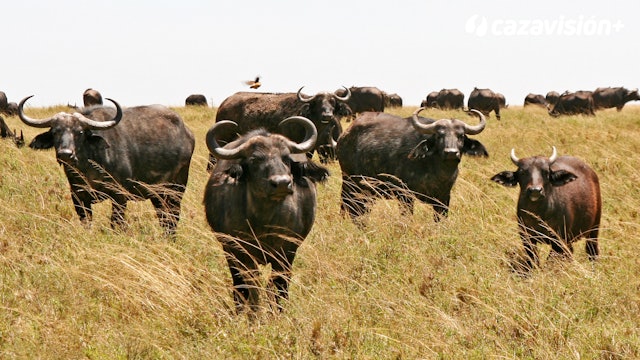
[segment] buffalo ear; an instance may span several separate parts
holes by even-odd
[[[518,181],[515,172],[509,171],[504,171],[494,175],[491,179],[491,180],[497,183],[507,187],[513,187],[517,185]]]
[[[237,180],[241,178],[244,173],[244,171],[242,165],[238,164],[233,164],[224,172],[230,177]]]
[[[343,116],[351,116],[353,112],[352,111],[352,110],[347,104],[340,102],[337,105],[337,114]]]
[[[552,171],[550,175],[550,180],[552,185],[555,186],[561,186],[573,181],[578,178],[577,177],[574,173],[564,170],[558,170],[556,171]]]
[[[307,103],[305,103],[300,107],[299,112],[300,116],[302,116],[308,118],[309,118],[311,114],[310,109],[310,105]]]
[[[101,136],[93,134],[90,134],[87,139],[87,140],[89,144],[92,148],[102,149],[106,149],[110,147],[109,143]]]
[[[53,136],[50,130],[49,131],[42,133],[38,135],[30,142],[29,146],[30,148],[39,150],[52,148],[54,145],[53,140]]]
[[[325,182],[330,175],[329,170],[325,167],[310,161],[301,162],[293,161],[291,164],[291,172],[293,176],[295,181],[300,184],[304,184],[304,182],[300,182],[301,179],[306,178],[310,180],[315,183]]]
[[[465,135],[464,139],[464,143],[462,153],[471,156],[480,156],[487,157],[489,156],[488,152],[482,143],[476,140],[470,138]]]

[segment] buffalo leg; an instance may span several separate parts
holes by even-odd
[[[450,197],[444,197],[444,198],[437,202],[432,205],[433,209],[435,212],[434,217],[434,221],[438,222],[444,219],[448,216]]]
[[[176,187],[169,190],[161,196],[151,198],[151,201],[156,210],[156,213],[161,226],[165,229],[165,233],[170,236],[174,235],[180,216],[180,206],[184,189],[181,185],[178,189],[177,185]]]
[[[240,253],[225,250],[229,269],[232,277],[234,301],[237,313],[242,312],[248,305],[252,311],[257,311],[259,299],[257,273],[258,271],[256,262],[249,256],[244,256]]]
[[[74,206],[76,212],[79,217],[80,221],[86,224],[92,220],[92,206],[91,208],[92,201],[91,197],[87,193],[83,191],[84,192],[72,192],[72,199]]]
[[[288,292],[289,282],[292,274],[291,269],[296,254],[297,246],[299,245],[295,245],[296,249],[285,251],[284,255],[277,254],[269,256],[273,275],[270,282],[273,284],[275,301],[273,302],[279,311],[282,311],[283,301],[288,300]]]
[[[341,213],[346,213],[353,219],[363,215],[367,212],[367,201],[364,195],[359,191],[359,187],[347,177],[343,177],[341,196]]]

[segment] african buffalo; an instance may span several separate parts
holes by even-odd
[[[190,94],[185,100],[185,106],[208,106],[207,100],[205,96],[201,94]]]
[[[560,97],[560,95],[558,92],[554,91],[550,91],[546,94],[545,99],[547,102],[549,107],[553,107],[557,102]]]
[[[238,92],[225,99],[219,106],[216,116],[216,122],[227,120],[235,121],[238,125],[237,134],[243,134],[258,128],[264,128],[271,132],[281,133],[294,141],[300,141],[304,136],[304,129],[300,127],[291,127],[281,130],[278,125],[282,119],[293,116],[303,116],[312,121],[317,128],[319,140],[315,148],[311,150],[310,154],[319,147],[331,147],[343,130],[340,122],[341,117],[351,115],[351,110],[346,103],[352,95],[348,89],[345,96],[340,96],[333,93],[320,92],[312,96],[303,95],[301,87],[297,93],[272,93]],[[236,137],[236,131],[221,137],[220,140],[231,141]],[[208,169],[210,170],[215,159],[211,159]],[[320,160],[324,162],[329,160],[321,156]],[[327,131],[331,131],[331,136],[326,136]]]
[[[281,135],[262,129],[252,130],[222,148],[218,143],[218,132],[239,131],[239,125],[231,121],[217,121],[206,134],[206,142],[210,152],[219,159],[210,176],[204,192],[204,204],[207,221],[222,245],[232,277],[236,308],[241,311],[248,304],[253,311],[258,307],[258,265],[271,264],[272,275],[268,287],[276,287],[274,293],[278,307],[288,296],[288,285],[291,274],[291,267],[298,248],[310,231],[314,222],[317,201],[315,183],[325,181],[329,174],[327,169],[312,162],[305,154],[314,148],[318,133],[313,123],[306,118],[295,116],[284,120],[279,124],[283,127],[294,125],[303,127],[305,135],[301,142],[295,142]]]
[[[613,88],[609,87],[604,88],[600,87],[593,92],[593,101],[595,110],[615,107],[617,111],[621,111],[625,104],[630,101],[640,100],[640,95],[637,88],[635,89],[629,90],[623,87],[617,87]]]
[[[401,202],[403,213],[413,213],[414,198],[431,205],[435,211],[434,218],[438,221],[442,216],[447,216],[450,199],[450,193],[458,174],[458,166],[463,154],[478,156],[488,156],[486,149],[479,141],[468,138],[467,135],[476,135],[484,130],[486,123],[485,116],[476,110],[471,110],[480,117],[480,124],[472,126],[458,119],[443,119],[437,120],[417,117],[424,108],[419,108],[411,117],[403,118],[385,113],[362,113],[339,138],[336,150],[342,173],[341,213],[350,215],[354,220],[368,211],[367,206],[374,196],[395,197]]]
[[[22,147],[25,143],[24,140],[24,136],[22,130],[20,132],[20,136],[17,135],[17,132],[11,130],[5,121],[3,117],[0,116],[0,138],[10,138],[18,148]]]
[[[47,132],[37,135],[29,145],[33,149],[55,148],[57,161],[62,165],[70,185],[74,207],[81,221],[88,224],[92,217],[92,204],[107,199],[112,201],[111,227],[125,225],[124,214],[128,200],[150,199],[155,208],[161,224],[169,235],[174,234],[180,215],[180,204],[188,179],[190,162],[195,143],[194,137],[178,114],[161,105],[142,106],[123,109],[114,100],[115,109],[102,106],[95,106],[73,114],[62,112],[43,120],[32,119],[24,114],[23,107],[30,96],[20,102],[18,112],[20,119],[27,125],[39,128],[49,128]]]
[[[519,231],[527,256],[525,267],[530,270],[534,266],[539,266],[537,243],[549,243],[554,253],[570,257],[573,251],[572,243],[582,237],[586,238],[586,251],[590,260],[595,260],[599,254],[598,239],[602,204],[598,176],[588,165],[578,158],[567,156],[558,156],[554,146],[551,157],[536,156],[522,159],[517,158],[512,148],[511,159],[518,169],[514,171],[502,171],[490,179],[507,187],[521,186],[517,207]]]
[[[500,109],[508,108],[508,105],[506,104],[506,100],[505,96],[501,93],[496,93],[496,97],[498,98],[498,102],[500,107]]]
[[[473,90],[469,96],[468,103],[468,108],[478,110],[484,114],[485,116],[489,116],[490,112],[494,111],[498,120],[500,120],[500,115],[501,101],[499,97],[496,93],[489,89],[479,89],[475,86]]]
[[[464,93],[457,89],[441,89],[437,94],[435,98],[435,107],[432,103],[431,107],[434,107],[445,110],[463,109],[464,105]]]
[[[594,108],[594,103],[593,96],[591,91],[577,91],[573,93],[569,92],[563,93],[552,108],[548,111],[550,115],[555,117],[561,115],[575,115],[573,114],[595,115]]]
[[[8,100],[6,95],[7,94],[2,91],[0,91],[0,113],[6,113],[8,108]]]
[[[84,91],[83,96],[83,102],[85,107],[87,107],[95,105],[103,105],[103,100],[101,95],[98,91],[91,88],[89,88]]]
[[[524,100],[524,106],[532,105],[536,105],[545,107],[549,107],[547,101],[543,95],[540,94],[536,94],[530,93],[528,94],[527,94]]]
[[[439,91],[431,91],[426,97],[426,99],[421,102],[420,106],[426,108],[436,108],[438,107],[437,100],[439,95]]]
[[[383,93],[384,99],[384,106],[387,107],[402,107],[403,105],[403,101],[401,97],[398,94],[394,93],[391,94]]]
[[[351,95],[350,96],[346,103],[350,108],[353,116],[366,111],[383,112],[385,106],[384,93],[376,87],[353,87],[353,86],[348,89]],[[347,95],[347,89],[339,89],[334,92],[337,96],[343,97]]]

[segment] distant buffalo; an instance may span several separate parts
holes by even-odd
[[[594,106],[593,93],[590,91],[578,91],[574,92],[564,92],[549,111],[550,116],[571,115],[582,114],[591,116],[595,115]]]
[[[490,89],[479,89],[475,87],[469,96],[468,103],[468,108],[478,110],[488,117],[492,111],[495,112],[497,120],[500,120],[500,109],[506,105],[501,106],[502,101],[499,95],[498,95]]]
[[[545,99],[549,107],[553,107],[557,102],[560,97],[560,95],[558,92],[554,91],[550,91],[546,94]]]
[[[185,101],[185,106],[208,106],[207,100],[205,96],[201,94],[192,94],[187,97]]]
[[[354,220],[368,212],[368,206],[377,196],[396,198],[401,202],[403,214],[413,213],[415,199],[433,206],[436,221],[448,215],[451,190],[457,178],[459,164],[463,155],[488,156],[486,149],[480,142],[466,136],[479,134],[484,130],[486,123],[484,115],[478,111],[472,110],[480,119],[479,125],[470,125],[458,119],[443,119],[439,120],[417,117],[424,108],[420,108],[410,117],[404,118],[386,113],[367,112],[359,115],[339,139],[336,150],[342,173],[341,212],[347,214]]]
[[[398,94],[394,93],[390,94],[384,93],[384,106],[387,107],[402,107],[403,105],[403,101],[401,97]]]
[[[616,107],[617,111],[621,111],[625,104],[630,101],[640,100],[640,96],[637,88],[630,90],[623,87],[617,87],[613,88],[609,87],[604,88],[600,87],[593,92],[593,97],[594,107],[596,110]]]
[[[221,244],[232,276],[235,303],[238,310],[242,310],[248,305],[252,311],[258,308],[259,265],[271,265],[271,275],[268,284],[279,308],[288,297],[288,287],[291,276],[291,269],[298,249],[310,231],[314,222],[317,204],[315,183],[325,181],[329,174],[328,170],[307,158],[305,153],[313,149],[317,138],[316,129],[312,121],[295,115],[280,122],[282,127],[294,126],[303,128],[305,135],[300,142],[293,141],[282,135],[259,129],[250,131],[223,147],[217,143],[218,131],[227,127],[223,132],[238,131],[238,124],[231,121],[217,121],[206,134],[206,142],[210,152],[219,159],[213,169],[204,192],[204,204],[207,221]]]
[[[569,156],[558,157],[555,146],[549,158],[538,156],[521,159],[517,158],[512,148],[511,159],[517,171],[504,171],[490,178],[499,184],[509,187],[521,186],[517,207],[519,231],[527,256],[525,267],[530,270],[533,266],[539,266],[537,243],[550,244],[553,253],[570,257],[573,251],[572,243],[582,237],[586,238],[586,251],[590,260],[595,260],[599,254],[598,241],[602,204],[598,176],[587,164],[577,158]]]
[[[349,88],[350,96],[346,103],[350,108],[353,116],[366,111],[375,111],[380,112],[384,111],[385,105],[384,92],[376,87],[355,87],[353,86]],[[339,96],[343,97],[347,95],[347,89],[337,89],[334,93]]]
[[[457,89],[441,89],[440,91],[431,93],[427,96],[427,100],[425,106],[446,110],[461,109],[464,107],[464,93]]]
[[[12,131],[6,123],[4,119],[0,115],[0,138],[9,138],[14,142],[17,147],[21,147],[25,145],[24,136],[21,129],[20,134],[18,137],[16,130]]]
[[[87,107],[95,105],[103,105],[103,101],[102,96],[97,90],[90,88],[89,88],[84,91],[83,95],[83,99],[84,107]]]
[[[549,107],[547,101],[543,95],[539,94],[536,94],[530,93],[528,94],[527,94],[524,100],[524,106],[532,105],[536,105],[545,107]]]
[[[35,137],[29,146],[34,149],[45,149],[54,148],[57,161],[62,165],[71,188],[71,197],[77,214],[82,222],[89,223],[92,218],[92,204],[104,200],[110,200],[112,204],[111,224],[113,228],[125,225],[124,214],[128,200],[150,199],[156,209],[156,213],[167,234],[172,235],[175,231],[180,215],[180,204],[187,184],[190,163],[195,144],[194,136],[177,113],[161,105],[143,106],[122,109],[118,103],[112,100],[116,108],[93,106],[72,114],[63,112],[45,119],[33,119],[24,114],[23,107],[30,96],[20,102],[18,112],[20,119],[29,126],[49,129]]]

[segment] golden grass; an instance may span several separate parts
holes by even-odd
[[[551,118],[542,109],[514,107],[505,110],[501,122],[492,116],[485,131],[476,136],[491,153],[488,159],[463,158],[453,191],[449,219],[434,224],[432,210],[420,203],[413,217],[401,217],[397,202],[377,201],[362,230],[339,215],[340,171],[336,162],[329,165],[332,175],[327,184],[318,186],[318,214],[313,230],[300,249],[294,265],[289,299],[281,315],[262,310],[255,322],[233,313],[231,281],[221,249],[204,219],[202,196],[207,177],[205,134],[216,114],[212,108],[176,108],[196,135],[196,148],[175,242],[165,239],[150,202],[130,203],[126,213],[129,227],[121,232],[109,228],[110,205],[105,202],[95,206],[94,223],[89,229],[81,225],[72,207],[67,181],[52,152],[16,149],[10,141],[0,141],[0,359],[112,359],[137,358],[216,359],[333,358],[386,359],[443,358],[640,359],[640,261],[637,255],[640,200],[640,108],[600,111],[595,118],[578,116]],[[600,236],[601,260],[592,264],[587,259],[582,241],[575,245],[574,261],[547,261],[527,279],[511,273],[509,263],[521,249],[514,215],[518,189],[507,189],[488,180],[494,173],[513,168],[508,153],[514,146],[519,157],[550,153],[553,145],[562,154],[576,155],[592,165],[600,177],[603,199],[603,218]],[[420,115],[463,118],[474,124],[478,121],[461,112],[432,111]],[[8,117],[9,126],[24,129],[27,142],[42,130],[24,127],[16,117]],[[48,116],[66,108],[27,109],[31,117]],[[407,117],[415,109],[407,107],[390,111]],[[543,258],[549,247],[541,246]]]

